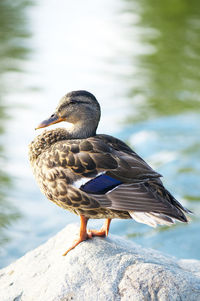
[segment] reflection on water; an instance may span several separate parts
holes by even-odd
[[[10,199],[10,193],[16,188],[10,175],[6,170],[7,162],[7,151],[8,151],[6,142],[7,126],[8,122],[10,122],[9,109],[6,99],[10,93],[11,95],[13,90],[17,91],[17,84],[12,80],[12,76],[17,72],[22,71],[21,60],[24,60],[29,52],[25,42],[26,38],[29,36],[29,32],[27,31],[25,15],[25,9],[29,2],[21,0],[15,1],[4,0],[0,2],[0,29],[1,27],[0,36],[0,161],[1,163],[0,172],[0,244],[1,248],[5,247],[4,244],[8,242],[10,238],[8,232],[5,230],[9,227],[14,227],[20,216],[20,214],[17,208]]]
[[[123,235],[145,246],[152,247],[179,257],[200,258],[198,237],[200,205],[199,177],[200,173],[199,115],[200,103],[199,69],[200,61],[200,2],[194,0],[172,1],[123,0],[117,1],[72,1],[60,0],[59,4],[46,0],[39,2],[33,7],[30,1],[21,0],[15,1],[0,0],[0,159],[2,163],[0,171],[0,223],[2,255],[0,266],[7,264],[43,242],[68,223],[78,221],[77,217],[48,202],[39,191],[28,167],[27,152],[27,144],[34,138],[34,126],[49,115],[57,103],[57,99],[65,92],[75,89],[89,89],[99,98],[103,110],[100,131],[115,135],[126,141],[155,168],[164,176],[164,182],[168,189],[186,206],[197,214],[189,225],[178,224],[172,227],[161,227],[156,230],[132,221],[113,221],[111,225],[111,233]],[[95,227],[99,227],[103,221],[94,221]],[[37,49],[35,57],[29,43],[31,39],[32,48]],[[38,87],[44,88],[39,92]],[[29,31],[33,32],[32,38]]]
[[[199,71],[200,65],[200,21],[199,17],[200,13],[200,3],[196,0],[189,2],[186,0],[181,1],[177,0],[163,1],[147,1],[149,0],[135,1],[127,1],[128,11],[139,15],[138,22],[133,26],[137,26],[139,30],[139,40],[145,47],[145,52],[133,57],[133,61],[137,66],[136,71],[131,76],[133,84],[129,92],[130,97],[133,103],[133,110],[135,107],[133,102],[139,102],[137,107],[138,113],[134,118],[130,116],[130,121],[137,120],[144,120],[158,116],[173,114],[179,114],[189,110],[200,111],[200,84],[199,86],[200,75]],[[131,38],[134,42],[135,37],[134,32]]]
[[[193,116],[192,112],[198,113],[200,109],[200,87],[199,83],[200,79],[200,21],[199,17],[200,13],[200,5],[199,1],[194,0],[190,2],[177,0],[164,2],[142,0],[136,4],[136,1],[127,1],[127,12],[137,13],[139,17],[137,23],[131,26],[139,29],[139,41],[146,47],[145,52],[133,56],[133,61],[137,63],[136,71],[132,72],[131,82],[132,84],[128,92],[132,103],[134,114],[131,114],[126,122],[131,123],[151,119],[155,119],[153,128],[157,135],[157,145],[154,151],[159,150],[159,144],[162,143],[162,148],[173,150],[180,162],[177,166],[175,177],[180,177],[189,190],[181,195],[188,200],[200,200],[200,192],[196,184],[200,171],[199,159],[200,153],[200,145],[198,140],[199,126],[199,115]],[[140,126],[147,130],[153,125],[150,121]],[[171,115],[178,117],[161,119],[160,117]],[[180,114],[184,114],[181,119]],[[150,152],[148,152],[147,156],[150,156]],[[134,111],[137,106],[137,112]],[[130,38],[134,39],[134,35]],[[143,144],[143,148],[147,147]],[[192,189],[194,185],[196,189]]]

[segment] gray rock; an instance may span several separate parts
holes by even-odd
[[[64,257],[62,255],[71,244],[78,232],[78,227],[75,225],[69,225],[59,233],[44,244],[24,256],[12,264],[0,271],[0,301],[53,301],[84,300],[90,301],[103,300],[123,300],[146,301],[150,300],[161,301],[196,301],[200,300],[200,261],[194,260],[179,260],[162,254],[152,249],[145,249],[133,243],[112,235],[107,238],[95,238],[82,243]]]

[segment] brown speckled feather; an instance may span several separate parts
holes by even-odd
[[[54,133],[53,137],[57,137],[58,141],[53,143],[50,142],[48,148],[46,142],[37,157],[31,160],[34,172],[41,189],[48,198],[60,206],[75,213],[96,218],[108,217],[112,218],[116,217],[120,218],[130,218],[128,211],[132,210],[137,211],[152,212],[159,212],[174,217],[183,216],[182,212],[179,208],[183,210],[182,206],[174,207],[173,202],[177,205],[176,201],[167,194],[163,195],[164,188],[159,178],[160,174],[157,173],[142,159],[125,144],[121,141],[110,136],[104,135],[98,135],[84,139],[74,139],[66,140],[68,134],[62,129],[58,129],[51,131],[45,131],[42,135],[37,137],[37,142],[33,142],[31,149],[35,143],[41,145],[48,135]],[[105,172],[112,177],[123,181],[123,184],[118,186],[114,190],[103,195],[88,194],[73,185],[77,181],[83,178],[88,178],[88,181],[102,172]],[[94,213],[91,209],[97,209]]]

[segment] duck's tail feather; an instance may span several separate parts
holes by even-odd
[[[146,224],[153,227],[157,227],[157,225],[167,225],[169,226],[175,223],[174,219],[161,213],[147,212],[141,212],[129,211],[129,213],[133,219],[134,219],[138,222]]]

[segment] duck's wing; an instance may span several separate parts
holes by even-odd
[[[114,210],[146,212],[153,212],[165,214],[185,221],[187,220],[183,212],[185,209],[166,191],[159,178],[161,175],[156,172],[142,159],[123,142],[110,136],[101,135],[81,140],[73,140],[56,142],[48,152],[48,158],[44,173],[47,169],[50,176],[53,180],[53,185],[56,186],[52,191],[53,197],[56,192],[60,194],[55,197],[61,199],[64,203],[66,196],[65,191],[69,191],[69,184],[73,196],[73,192],[79,195],[79,201],[85,206],[108,208]],[[44,161],[41,157],[42,165],[44,167]],[[62,190],[55,188],[62,186]],[[63,195],[59,192],[63,190]]]
[[[111,149],[109,154],[117,163],[117,167],[109,169],[102,174],[91,180],[81,187],[79,188],[91,195],[100,202],[101,205],[115,210],[123,210],[131,212],[133,211],[142,212],[152,212],[157,213],[175,218],[185,222],[187,221],[187,219],[183,212],[190,212],[182,206],[164,187],[160,179],[161,175],[156,172],[140,157],[123,142],[113,137],[105,135],[100,135],[95,138],[103,143]],[[102,160],[97,155],[96,160],[97,161]],[[109,167],[109,159],[106,166]]]

